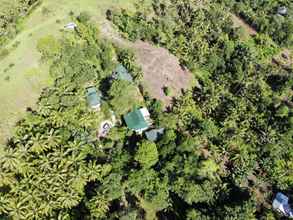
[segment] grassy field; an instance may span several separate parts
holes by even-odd
[[[133,9],[135,0],[47,0],[43,0],[42,4],[32,12],[30,16],[23,21],[22,26],[22,30],[5,48],[11,49],[11,53],[6,57],[0,61],[0,144],[4,142],[12,133],[15,123],[25,115],[25,111],[27,107],[34,107],[42,88],[50,84],[50,79],[46,65],[39,63],[40,55],[36,49],[36,44],[41,37],[48,35],[60,36],[60,30],[70,19],[69,13],[72,12],[77,15],[82,11],[88,11],[96,21],[101,24],[105,21],[105,11],[109,8],[118,8]],[[15,48],[12,48],[15,44],[19,45]]]

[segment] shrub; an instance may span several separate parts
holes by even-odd
[[[9,53],[9,50],[7,49],[3,49],[1,50],[0,51],[0,60],[5,58]]]
[[[169,87],[165,86],[163,89],[164,93],[166,96],[170,96],[171,95],[171,91]]]

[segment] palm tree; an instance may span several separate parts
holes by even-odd
[[[6,196],[1,193],[0,194],[0,214],[7,214],[8,212],[7,208],[8,200],[7,196]]]
[[[17,159],[17,154],[14,152],[16,151],[10,148],[8,148],[4,150],[3,155],[0,155],[0,163],[3,169],[13,171],[17,170],[18,166],[19,168],[20,161],[18,157]]]
[[[9,172],[5,171],[4,170],[0,168],[0,187],[7,186],[13,186],[16,182],[16,180],[13,172]]]
[[[26,215],[28,210],[27,211],[27,206],[21,201],[19,197],[12,197],[14,198],[9,198],[7,206],[7,209],[9,213],[9,216],[16,220],[24,220],[26,219]]]

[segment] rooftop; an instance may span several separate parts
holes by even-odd
[[[287,13],[287,8],[284,6],[282,6],[278,8],[278,14],[282,15],[286,15]]]
[[[285,195],[279,192],[276,196],[273,202],[273,208],[281,212],[285,215],[291,217],[293,217],[293,211],[290,206],[288,202],[289,202],[289,198]]]
[[[113,78],[127,81],[132,82],[133,82],[133,79],[131,75],[125,67],[121,64],[119,64],[116,68],[113,73]]]
[[[66,29],[74,29],[78,26],[73,22],[71,22],[67,24],[63,27]]]
[[[127,113],[129,114],[124,115],[124,119],[127,125],[127,127],[138,132],[141,132],[145,130],[149,127],[149,119],[146,114],[146,113],[144,112],[148,110],[144,108],[140,109],[135,109],[134,111]]]
[[[100,91],[97,91],[94,87],[90,87],[88,88],[87,89],[87,99],[88,103],[92,108],[96,108],[100,106],[101,102],[101,98],[102,96]]]
[[[166,129],[162,128],[160,129],[153,129],[145,133],[148,140],[155,142],[156,141],[164,134],[164,130]]]

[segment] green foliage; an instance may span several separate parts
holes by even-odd
[[[164,93],[166,96],[170,96],[171,95],[171,91],[169,87],[164,87],[163,89]]]
[[[246,42],[242,41],[238,31],[232,27],[232,23],[222,4],[212,3],[206,3],[205,7],[197,7],[190,1],[167,1],[161,2],[153,0],[153,7],[146,13],[139,12],[132,14],[124,11],[112,13],[111,19],[129,40],[145,40],[150,41],[159,46],[163,46],[179,58],[181,63],[195,73],[200,84],[177,100],[168,114],[156,114],[158,125],[169,128],[157,146],[159,150],[161,173],[172,176],[172,191],[184,201],[189,204],[195,204],[200,203],[212,209],[214,202],[219,212],[206,215],[204,210],[197,210],[189,213],[188,218],[208,219],[213,216],[228,216],[232,219],[255,219],[254,204],[242,201],[243,209],[238,206],[234,206],[235,215],[226,212],[217,199],[219,187],[232,183],[240,187],[250,174],[258,172],[257,178],[266,180],[268,184],[277,186],[282,189],[287,189],[291,184],[292,175],[287,172],[291,165],[291,151],[285,150],[285,146],[290,146],[292,127],[290,123],[292,113],[291,106],[292,93],[285,92],[292,87],[292,77],[287,77],[290,71],[285,72],[279,68],[273,66],[267,62],[280,50],[274,41],[282,45],[290,45],[290,18],[289,14],[283,18],[269,15],[265,17],[257,14],[262,13],[271,13],[279,7],[276,2],[269,4],[255,3],[251,1],[243,2],[226,1],[225,3],[239,12],[249,13],[254,16],[248,23],[263,19],[264,23],[274,17],[275,26],[267,22],[267,29],[259,30],[266,34],[260,34]],[[260,173],[263,169],[270,173],[268,177]],[[290,12],[290,3],[284,3]],[[233,198],[229,198],[226,203],[230,203]],[[230,177],[229,181],[221,178]]]
[[[191,209],[193,210],[188,211],[187,216],[187,220],[197,220],[199,219],[204,220],[208,220],[211,219],[207,216],[209,215],[205,215],[203,214],[199,211],[195,209]]]
[[[230,220],[244,220],[249,219],[254,220],[258,219],[255,216],[256,208],[255,203],[252,201],[246,201],[248,202],[244,202],[243,206],[239,207],[240,206],[232,207],[226,207],[226,211],[225,215],[226,215],[224,219]]]
[[[168,183],[166,178],[162,180],[158,177],[158,173],[151,169],[144,169],[130,173],[129,178],[127,182],[127,187],[129,192],[133,193],[137,197],[141,204],[141,206],[146,212],[155,213],[164,209],[169,206],[169,200]],[[143,197],[139,196],[143,194]]]
[[[108,202],[102,195],[96,195],[86,203],[86,207],[87,207],[91,214],[92,218],[101,219],[105,218],[108,211],[109,211]]]
[[[78,21],[82,23],[86,23],[90,20],[90,16],[88,12],[84,11],[82,12],[81,12],[79,16],[77,18]]]
[[[158,161],[158,152],[155,143],[148,141],[143,141],[139,146],[137,153],[136,151],[135,160],[138,161],[141,165],[142,167],[147,168],[151,167],[157,163]]]
[[[115,80],[112,84],[110,89],[109,91],[109,95],[111,99],[110,104],[113,108],[113,110],[117,113],[115,114],[121,115],[126,113],[131,110],[136,106],[139,106],[141,102],[140,99],[140,95],[138,90],[136,86],[131,83],[127,81],[121,80]]]
[[[61,47],[60,43],[51,35],[44,37],[39,40],[37,46],[37,47],[39,51],[42,55],[42,59],[46,60],[55,58],[55,56],[56,56],[60,53]]]
[[[288,117],[290,111],[289,107],[285,106],[283,106],[279,108],[276,114],[276,116],[281,117],[281,118]]]
[[[241,40],[220,3],[208,2],[201,8],[191,0],[154,1],[151,7],[132,14],[126,11],[114,13],[110,17],[122,32],[132,40],[148,40],[159,46],[164,46],[180,59],[181,64],[188,67],[198,79],[199,84],[174,101],[173,106],[163,112],[160,103],[146,96],[146,104],[137,88],[141,74],[132,52],[114,46],[109,42],[99,39],[99,31],[84,14],[80,15],[76,32],[66,35],[60,40],[48,36],[40,40],[38,46],[44,61],[49,62],[51,75],[54,79],[54,84],[43,91],[36,109],[28,112],[25,118],[19,122],[11,139],[4,148],[0,148],[0,218],[23,219],[152,219],[159,217],[165,219],[241,219],[272,218],[272,210],[262,209],[263,201],[270,201],[273,193],[266,190],[272,188],[290,191],[293,185],[292,166],[293,151],[292,140],[292,71],[272,65],[264,60],[273,55],[278,48],[266,35],[260,35],[248,41]],[[157,143],[147,141],[144,136],[129,132],[121,122],[120,116],[133,108],[145,104],[149,107],[155,127],[164,127],[165,133]],[[88,108],[84,91],[89,85],[103,90],[102,111],[96,112]],[[117,61],[123,64],[134,75],[135,83],[109,79]],[[97,139],[97,131],[101,122],[111,117],[110,107],[115,113],[117,123],[106,138]]]
[[[252,0],[246,1],[240,1],[242,2],[231,0],[233,1],[227,1],[225,2],[227,6],[231,7],[233,11],[234,11],[247,22],[259,31],[263,33],[269,34],[271,38],[279,44],[283,46],[287,46],[292,45],[293,28],[292,15],[292,2],[286,1],[256,2]],[[278,15],[278,8],[284,5],[287,9],[287,15]]]
[[[142,77],[142,72],[141,67],[140,69],[136,63],[136,60],[134,52],[132,50],[126,49],[118,48],[117,55],[118,61],[131,73],[133,78],[136,83],[139,83]]]
[[[38,0],[31,0],[17,1],[1,0],[0,17],[0,47],[4,45],[8,40],[14,38],[18,31],[19,31],[20,21],[33,9],[42,1]]]
[[[202,161],[199,166],[200,166],[199,175],[206,178],[213,179],[216,177],[216,174],[219,170],[219,166],[211,159],[203,161]]]
[[[1,49],[0,52],[0,60],[4,59],[9,53],[9,50],[5,49]]]

